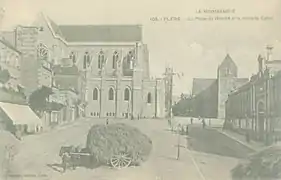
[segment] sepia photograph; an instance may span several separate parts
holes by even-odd
[[[281,180],[281,0],[152,0],[0,0],[0,180],[194,180]]]

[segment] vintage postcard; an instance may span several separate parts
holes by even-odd
[[[0,180],[194,180],[274,180],[281,179],[281,29],[281,0],[275,0],[152,0],[0,0]]]

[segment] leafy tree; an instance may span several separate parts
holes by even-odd
[[[192,100],[193,100],[191,95],[187,96],[186,96],[183,94],[181,94],[181,98],[179,102],[173,106],[173,114],[176,116],[191,116],[192,110]]]
[[[12,77],[11,76],[8,70],[5,69],[3,70],[0,69],[0,82],[4,84],[8,81],[10,81],[8,80]]]
[[[40,117],[42,115],[42,111],[43,112],[47,109],[48,103],[47,98],[53,93],[51,88],[50,88],[43,86],[41,88],[36,90],[30,95],[29,100],[29,105],[33,111],[37,113]]]

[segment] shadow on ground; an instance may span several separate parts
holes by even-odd
[[[252,150],[247,147],[228,137],[220,133],[213,129],[204,129],[201,127],[191,127],[189,131],[188,146],[190,150],[201,152],[218,155],[236,158],[246,158],[249,154],[253,153],[253,150]]]
[[[78,164],[77,163],[75,167],[82,167],[88,169],[95,169],[101,166],[97,163],[92,161],[91,163],[89,160],[89,158],[82,158]],[[48,167],[55,171],[60,172],[62,173],[63,171],[63,165],[60,163],[54,163],[52,164],[47,164]],[[70,167],[68,167],[67,170],[76,170]]]

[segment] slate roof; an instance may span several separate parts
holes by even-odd
[[[16,50],[16,46],[15,48],[11,43],[4,39],[0,37],[0,42],[9,48],[20,54],[22,53],[17,49]]]
[[[59,27],[65,40],[69,42],[130,42],[141,41],[142,37],[142,29],[140,26],[134,25],[60,25]]]
[[[64,67],[60,66],[62,65],[57,65],[53,67],[53,70],[55,74],[64,75],[79,75],[79,71],[77,67],[78,66]]]
[[[59,27],[52,19],[48,18],[48,22],[49,21],[52,28],[55,33],[56,34],[62,37],[63,38],[64,38],[62,33]]]
[[[238,78],[235,80],[236,84],[240,84],[238,85],[244,84],[250,81],[249,80],[248,78]]]
[[[206,89],[212,85],[216,80],[217,79],[211,79],[199,78],[195,78],[193,79],[192,94],[194,95],[198,95],[198,94]]]
[[[56,34],[60,36],[68,42],[132,42],[141,41],[142,39],[142,26],[140,25],[57,25],[54,21],[49,18],[48,17],[48,21],[49,21],[52,28]]]

